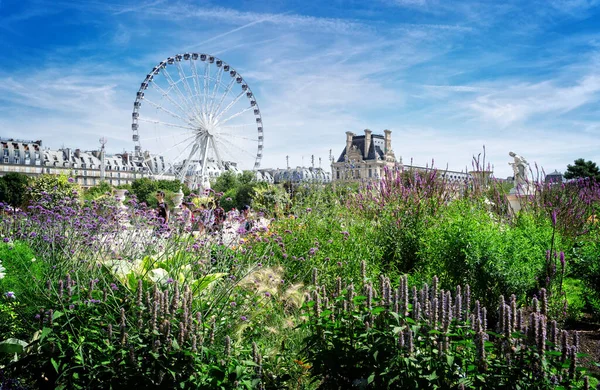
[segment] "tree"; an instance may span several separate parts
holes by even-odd
[[[82,193],[81,188],[73,179],[64,174],[58,175],[44,174],[35,178],[31,186],[31,190],[26,194],[26,200],[36,202],[42,202],[51,207],[66,199],[80,199]]]
[[[145,203],[148,205],[152,204],[153,200],[154,200],[153,195],[158,189],[158,182],[146,177],[142,177],[144,178],[137,179],[132,182],[131,186],[133,194],[136,196],[139,203]]]
[[[2,185],[0,185],[0,201],[8,203],[14,207],[18,207],[23,204],[29,183],[29,176],[20,173],[12,172],[3,176],[0,180],[2,181]]]
[[[219,175],[211,187],[216,192],[220,192],[224,193],[237,188],[239,185],[238,175],[231,171],[226,171]]]
[[[590,161],[586,161],[582,158],[574,160],[574,165],[567,165],[567,170],[564,175],[565,179],[586,178],[590,178],[600,180],[600,169],[595,162]]]

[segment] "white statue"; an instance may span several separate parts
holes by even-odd
[[[509,155],[514,158],[514,162],[508,164],[512,166],[514,173],[514,185],[515,189],[518,185],[524,185],[527,181],[527,170],[529,167],[529,163],[522,157],[511,151]]]

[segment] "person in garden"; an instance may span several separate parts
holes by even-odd
[[[192,227],[192,210],[193,204],[191,203],[183,202],[181,208],[182,206],[182,209],[183,225],[187,232],[187,229]]]
[[[218,199],[216,202],[216,206],[214,210],[214,222],[215,230],[221,230],[225,219],[225,213],[224,209],[220,206]]]
[[[204,233],[205,228],[204,219],[204,214],[206,207],[204,204],[200,204],[198,208],[194,209],[192,213],[192,231],[196,234],[200,235],[200,234]]]
[[[249,205],[246,205],[242,210],[240,222],[240,230],[243,230],[244,233],[250,232],[254,226],[254,222],[251,216],[250,211],[251,209]]]
[[[156,194],[157,204],[158,202],[157,209],[157,214],[158,218],[162,219],[162,221],[165,225],[168,224],[169,220],[169,210],[168,205],[165,200],[165,193],[162,191],[158,191]]]
[[[215,216],[213,208],[214,206],[212,202],[209,202],[207,207],[204,207],[203,214],[203,221],[206,231],[210,233],[211,232],[213,231],[215,220]]]

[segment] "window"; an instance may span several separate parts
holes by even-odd
[[[369,168],[368,177],[371,178],[372,176],[372,170],[373,169]]]

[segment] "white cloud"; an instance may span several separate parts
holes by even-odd
[[[556,115],[563,114],[582,106],[598,100],[600,89],[600,74],[589,74],[568,86],[558,86],[552,81],[546,81],[538,83],[523,83],[510,86],[496,92],[479,96],[474,101],[467,104],[468,108],[479,114],[485,119],[489,119],[506,126],[513,124],[514,122],[526,120],[535,115],[545,114]]]

